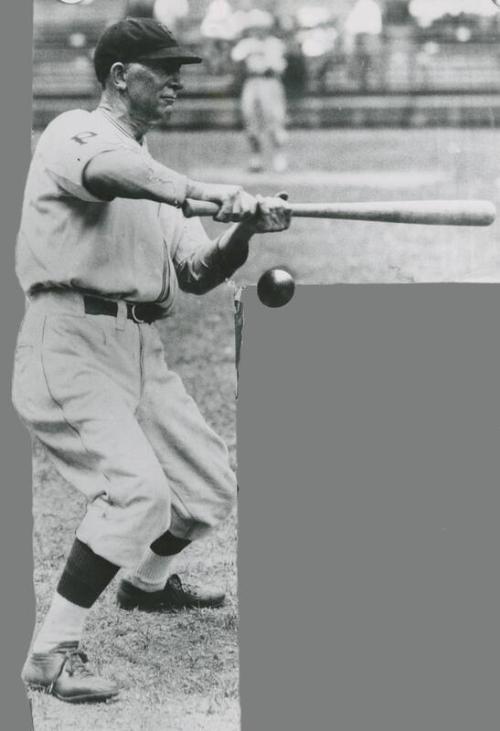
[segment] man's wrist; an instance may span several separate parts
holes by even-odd
[[[208,200],[204,196],[206,186],[203,183],[187,178],[186,187],[186,198],[190,198],[194,200]]]
[[[196,200],[216,203],[221,204],[225,198],[229,193],[233,194],[239,190],[240,186],[234,185],[211,183],[209,183],[193,180],[188,177],[186,187],[186,197]]]
[[[186,189],[187,190],[186,197],[192,199],[201,201],[214,202],[218,203],[220,200],[220,196],[216,185],[194,180],[188,178]]]
[[[237,223],[235,228],[239,237],[248,241],[249,241],[252,236],[259,232],[255,225],[249,221],[242,221]]]
[[[163,189],[163,193],[165,197],[165,201],[178,208],[182,207],[185,201],[188,196],[187,191],[187,178],[180,176],[178,178],[168,181],[167,182]]]

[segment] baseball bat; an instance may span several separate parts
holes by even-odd
[[[496,218],[496,209],[492,202],[482,200],[421,200],[417,201],[390,201],[327,203],[289,203],[293,216],[298,217],[355,220],[413,224],[460,226],[489,226]],[[184,213],[187,217],[198,216],[214,216],[220,207],[215,203],[187,200],[183,207]]]

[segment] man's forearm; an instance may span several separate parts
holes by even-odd
[[[246,262],[249,251],[249,242],[251,238],[256,230],[243,221],[232,226],[221,234],[215,242],[217,249],[223,268],[230,272],[227,276],[229,276]]]
[[[101,153],[91,160],[84,170],[83,181],[88,190],[97,197],[107,201],[117,197],[136,199],[148,199],[180,207],[187,198],[218,203],[222,202],[229,189],[233,190],[239,187],[193,181],[186,176],[178,173],[153,159],[131,152],[127,154],[120,150]]]
[[[256,231],[245,223],[239,223],[232,226],[202,250],[195,253],[188,259],[180,263],[176,270],[181,289],[194,294],[204,294],[222,283],[247,261],[249,250],[249,240]]]

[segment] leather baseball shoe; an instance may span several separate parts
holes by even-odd
[[[184,588],[178,575],[174,574],[169,577],[164,588],[154,592],[147,592],[136,587],[125,579],[121,581],[117,594],[117,603],[120,608],[127,610],[137,609],[145,611],[172,611],[189,608],[212,608],[219,607],[224,603],[225,593],[213,591],[202,591]]]
[[[116,697],[119,693],[119,688],[112,681],[101,678],[90,671],[86,654],[78,648],[78,643],[66,642],[58,645],[48,653],[32,653],[26,661],[21,674],[22,679],[29,688],[43,691],[69,703],[100,702]]]

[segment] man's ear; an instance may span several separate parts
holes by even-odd
[[[109,77],[111,81],[113,86],[120,91],[124,91],[127,86],[127,69],[126,65],[121,62],[116,62],[110,67]]]

